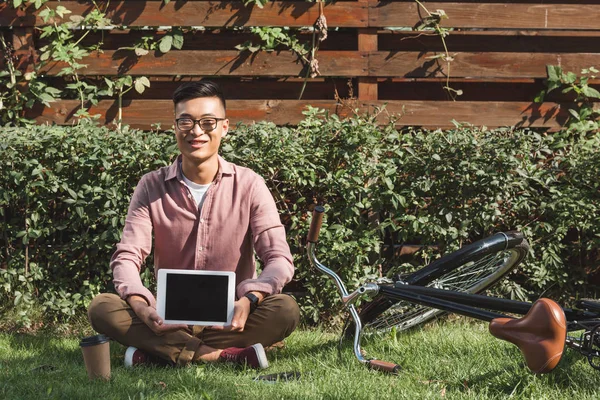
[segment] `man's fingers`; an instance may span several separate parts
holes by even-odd
[[[240,331],[244,329],[239,327],[234,327],[231,323],[231,325],[219,326],[214,326],[206,327],[206,329],[229,332],[230,331]]]
[[[209,329],[222,331],[225,330],[225,326],[210,326],[206,328]]]
[[[163,324],[159,325],[155,325],[156,329],[154,330],[161,333],[166,333],[168,332],[180,330],[189,328],[188,327],[188,326],[184,324]]]
[[[233,320],[231,326],[231,330],[234,331],[243,331],[245,325],[241,318],[235,320]]]

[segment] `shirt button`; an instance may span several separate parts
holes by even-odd
[[[204,223],[205,219],[204,221],[204,218],[200,218],[200,223]]]
[[[191,199],[192,197],[191,193],[190,195],[189,193],[187,197]]]
[[[201,246],[199,246],[198,251],[201,252],[203,251],[203,247]]]

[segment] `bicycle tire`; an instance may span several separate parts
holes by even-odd
[[[487,289],[515,268],[525,257],[529,250],[529,245],[520,232],[508,232],[493,235],[463,247],[455,252],[444,256],[425,267],[405,277],[400,284],[406,284],[449,289],[469,293],[479,293]],[[394,328],[398,331],[406,330],[425,323],[442,314],[442,311],[404,301],[393,301],[383,295],[378,295],[369,303],[362,308],[359,314],[365,333],[389,331]],[[351,336],[354,332],[354,326],[352,322],[346,330],[346,335]],[[471,279],[457,282],[455,278],[464,278],[468,275]]]

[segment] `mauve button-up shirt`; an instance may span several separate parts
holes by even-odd
[[[142,284],[139,272],[144,261],[152,249],[154,231],[154,261],[155,275],[160,268],[232,271],[236,273],[236,293],[238,298],[251,291],[260,291],[269,294],[279,293],[285,284],[292,279],[294,271],[293,260],[274,200],[263,179],[251,170],[228,162],[219,156],[219,169],[217,175],[208,190],[201,211],[183,180],[179,157],[172,165],[144,175],[137,186],[131,200],[122,237],[110,262],[116,290],[123,299],[131,295],[139,295],[145,298],[151,306],[156,307],[155,296]],[[257,278],[254,250],[263,263],[262,273]]]

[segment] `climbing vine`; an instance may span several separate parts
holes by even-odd
[[[36,28],[40,38],[49,43],[40,48],[39,56],[30,70],[22,71],[18,66],[18,58],[9,40],[1,33],[0,44],[4,58],[4,67],[0,74],[0,100],[0,123],[19,125],[30,123],[25,117],[25,111],[38,103],[48,106],[58,98],[79,100],[79,106],[74,116],[80,119],[99,118],[90,114],[90,109],[97,104],[102,97],[116,98],[118,107],[116,125],[120,130],[122,120],[123,96],[132,90],[142,93],[151,85],[148,77],[123,74],[111,78],[93,79],[82,73],[86,66],[83,60],[95,52],[101,52],[103,43],[85,44],[84,39],[92,32],[101,32],[106,29],[144,29],[113,25],[106,13],[111,1],[104,3],[90,2],[94,7],[83,16],[75,15],[61,4],[52,9],[46,5],[48,0],[4,0],[16,8],[34,7],[46,25]],[[318,56],[319,45],[328,37],[328,27],[324,9],[324,0],[317,0],[320,14],[313,25],[296,29],[270,26],[241,28],[253,33],[256,39],[237,45],[236,49],[241,52],[273,51],[287,49],[297,56],[304,67],[304,83],[298,96],[301,100],[308,80],[320,75]],[[135,57],[143,57],[153,50],[164,54],[174,49],[182,49],[185,34],[194,29],[182,27],[170,27],[163,35],[156,35],[156,27],[145,27],[148,32],[132,45],[118,50],[132,51]],[[454,55],[450,54],[445,39],[451,30],[441,27],[441,20],[448,18],[444,10],[429,11],[420,0],[414,0],[427,15],[416,29],[423,32],[432,31],[440,37],[444,49],[444,53],[430,57],[446,63],[446,83],[444,87],[453,100],[463,92],[450,87],[450,70]],[[58,62],[62,67],[55,75],[65,80],[61,87],[53,87],[53,81],[44,74],[49,65]],[[269,0],[243,0],[246,6],[264,7]],[[298,33],[312,33],[312,41],[300,41]],[[163,0],[163,4],[168,4],[171,0]]]
[[[111,26],[111,21],[105,16],[110,1],[102,7],[92,0],[93,9],[84,16],[74,15],[66,7],[59,5],[53,9],[44,4],[49,0],[12,0],[11,5],[15,8],[22,8],[32,5],[39,10],[38,14],[46,25],[36,28],[39,32],[39,37],[48,43],[40,48],[39,57],[34,64],[32,70],[24,72],[17,67],[18,58],[10,42],[5,37],[3,32],[0,36],[0,43],[4,56],[4,69],[0,71],[0,88],[0,122],[3,124],[21,125],[33,123],[25,117],[25,110],[31,109],[37,102],[49,107],[50,103],[60,98],[75,98],[79,100],[80,106],[73,116],[79,119],[92,119],[100,117],[89,113],[90,108],[98,103],[102,96],[117,96],[118,104],[118,118],[115,122],[120,130],[122,117],[122,96],[133,88],[141,94],[151,84],[147,77],[134,77],[126,75],[103,79],[98,83],[81,74],[82,70],[88,66],[81,61],[93,52],[102,51],[102,42],[85,46],[82,41],[91,33]],[[64,87],[60,88],[53,87],[44,73],[51,63],[59,63],[62,67],[55,76],[64,78]],[[172,39],[170,43],[165,39],[158,46],[166,51],[179,44],[173,43],[176,34],[164,36]]]
[[[455,54],[450,54],[446,41],[446,37],[450,34],[451,30],[441,26],[441,21],[448,18],[448,16],[444,10],[439,9],[431,13],[420,0],[414,0],[417,4],[427,15],[416,29],[420,31],[431,30],[439,37],[443,46],[444,52],[430,57],[430,59],[438,59],[445,63],[446,67],[446,81],[443,88],[447,91],[450,97],[454,100],[459,96],[463,94],[462,90],[456,90],[450,86],[451,68],[451,64],[455,58]]]

